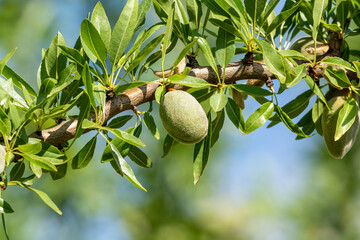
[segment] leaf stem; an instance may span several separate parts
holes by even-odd
[[[5,235],[7,239],[8,240],[10,240],[7,229],[5,217],[5,213],[2,213],[2,219],[4,231]]]

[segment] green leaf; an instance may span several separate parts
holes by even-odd
[[[32,154],[27,154],[23,153],[25,154],[21,154],[25,159],[42,168],[49,171],[56,171],[56,168],[54,164],[52,163],[53,159],[48,157],[43,157]]]
[[[111,64],[113,68],[117,65],[124,52],[132,37],[136,26],[137,21],[138,9],[138,0],[129,0],[126,4],[113,30],[110,41],[109,48],[109,57]]]
[[[259,97],[269,96],[273,94],[269,91],[260,87],[252,85],[242,84],[233,84],[235,85],[231,85],[231,87],[240,92],[246,93],[246,94],[254,96],[261,96]]]
[[[115,136],[132,145],[140,147],[145,147],[146,145],[137,137],[131,134],[121,130],[117,129],[113,129],[106,127],[100,127],[101,129],[109,131],[115,135]]]
[[[13,213],[14,211],[8,202],[1,198],[0,199],[0,213]]]
[[[326,99],[318,85],[317,85],[311,77],[307,75],[306,77],[305,75],[305,80],[308,85],[310,88],[318,97],[327,107],[329,109],[331,108],[329,107]]]
[[[299,51],[293,50],[282,50],[278,52],[284,57],[287,58],[303,60],[310,62],[311,62],[310,60],[301,53]]]
[[[1,93],[0,105],[5,105],[7,101],[8,98],[13,99],[15,104],[18,105],[20,104],[21,107],[28,108],[28,104],[27,103],[17,92],[14,88],[13,86],[13,82],[11,78],[6,81],[4,79],[0,78],[0,95]]]
[[[171,77],[170,79],[172,84],[181,85],[193,88],[202,88],[210,86],[212,86],[213,85],[204,80],[199,78],[190,76],[185,76],[187,77],[177,80],[171,80]]]
[[[147,168],[151,168],[152,166],[152,162],[150,158],[140,149],[136,147],[132,146],[131,145],[128,155],[131,160],[139,166],[142,167]]]
[[[29,94],[35,97],[37,96],[37,95],[36,91],[32,88],[30,84],[28,83],[14,71],[9,67],[6,64],[2,72],[2,75],[7,79],[12,79],[13,82],[15,86],[22,90],[23,87],[27,90]]]
[[[161,85],[156,89],[155,94],[155,99],[158,104],[160,104],[162,100],[163,95],[166,93],[166,87],[163,85]]]
[[[212,130],[211,143],[211,147],[216,143],[219,137],[220,132],[223,126],[225,118],[225,111],[223,110],[219,112],[218,111],[216,119],[212,122]]]
[[[115,95],[117,95],[124,92],[124,91],[137,87],[147,84],[148,82],[141,81],[138,81],[134,82],[121,85],[120,84],[115,87],[114,91]]]
[[[86,95],[82,95],[80,103],[79,111],[80,110],[77,122],[77,126],[75,135],[74,140],[75,140],[83,133],[82,124],[83,126],[83,121],[89,117],[90,109],[91,108],[89,103],[88,100],[88,96]]]
[[[221,28],[219,28],[218,33],[218,35],[216,39],[216,48],[215,55],[217,60],[220,65],[224,70],[222,71],[225,71],[226,66],[230,63],[234,56],[235,52],[235,36]]]
[[[257,45],[260,47],[263,54],[263,56],[265,63],[268,68],[279,80],[281,84],[285,84],[286,82],[290,82],[295,77],[295,73],[294,71],[286,59],[276,50],[267,42],[263,40],[256,40]]]
[[[253,26],[253,28],[256,24],[257,20],[260,16],[263,11],[264,11],[266,3],[266,0],[255,0],[251,1],[244,1],[245,7],[246,7],[246,11],[249,15],[252,20]]]
[[[37,165],[32,162],[31,161],[29,165],[31,170],[32,171],[38,179],[39,178],[42,176],[42,169],[41,167]]]
[[[268,102],[264,104],[254,112],[250,115],[246,122],[245,127],[245,133],[247,134],[254,131],[255,130],[265,124],[272,114],[274,110],[274,105],[272,102]]]
[[[330,81],[330,83],[339,88],[347,88],[351,86],[351,84],[344,70],[342,69],[336,69],[332,66],[328,66],[325,70],[325,72],[324,73],[328,81]]]
[[[83,56],[81,54],[77,49],[70,48],[64,45],[58,45],[62,52],[69,60],[78,64],[81,66],[83,66],[85,64],[85,60]]]
[[[211,120],[211,116],[209,112],[208,116],[209,120],[209,124],[207,136],[201,141],[200,142],[195,144],[193,160],[193,168],[194,184],[197,184],[200,179],[200,178],[204,171],[209,159],[211,144],[211,138],[212,134],[211,129],[212,131]]]
[[[0,146],[0,174],[2,174],[4,172],[6,164],[6,152],[7,154],[5,147],[1,145]]]
[[[198,90],[191,93],[191,95],[195,97],[199,103],[200,103],[206,100],[212,96],[214,91],[216,91],[216,89],[214,88],[204,88],[199,90]]]
[[[303,1],[304,0],[300,0],[295,2],[297,3],[291,8],[285,11],[283,11],[275,17],[275,19],[271,22],[270,26],[266,29],[266,36],[270,34],[270,33],[282,24],[291,16],[292,16],[295,12],[300,6]]]
[[[100,128],[99,124],[91,121],[87,119],[84,119],[82,123],[82,126],[80,126],[84,129],[95,129]]]
[[[119,128],[125,125],[132,117],[132,115],[125,115],[123,116],[117,117],[111,120],[111,121],[107,126],[107,127],[112,128]]]
[[[62,215],[62,213],[61,211],[56,205],[45,192],[41,191],[37,189],[32,188],[25,185],[23,185],[23,186],[32,191],[36,193],[43,201],[46,204],[57,213],[60,215]]]
[[[358,113],[358,107],[356,102],[354,98],[348,98],[339,112],[337,120],[336,129],[334,139],[334,141],[338,141],[351,127],[355,121]]]
[[[327,0],[314,0],[313,13],[313,22],[312,35],[313,39],[315,42],[316,43],[318,31],[318,27],[320,24],[323,13],[326,8],[329,1]],[[316,53],[314,56],[316,57]]]
[[[282,107],[282,110],[292,119],[296,117],[302,113],[307,107],[309,103],[310,99],[313,95],[313,91],[312,90],[308,90],[299,95],[294,99],[289,102]],[[267,127],[271,127],[277,124],[281,120],[276,116],[278,115],[273,115],[275,116],[271,117],[271,121],[274,121]]]
[[[141,184],[137,179],[134,174],[131,168],[121,155],[120,153],[114,145],[111,142],[109,143],[113,154],[113,156],[116,161],[115,161],[122,172],[125,176],[133,185],[146,192],[147,191]]]
[[[54,181],[57,180],[58,180],[62,178],[66,175],[67,172],[67,168],[68,164],[66,161],[66,163],[56,166],[57,170],[56,172],[50,172],[51,177]]]
[[[155,138],[155,139],[159,140],[160,138],[160,134],[156,126],[154,119],[150,113],[148,112],[147,111],[144,115],[144,119],[143,117],[144,123],[145,125],[150,132]]]
[[[218,69],[213,55],[210,47],[208,43],[204,38],[200,37],[198,40],[198,45],[200,50],[203,54],[206,60],[216,73],[218,79],[220,80],[218,72]]]
[[[2,59],[0,61],[0,75],[2,75],[2,72],[7,63],[13,55],[17,49],[18,48],[15,48]]]
[[[171,10],[169,13],[166,23],[166,25],[165,34],[162,42],[161,57],[161,63],[162,69],[163,69],[166,52],[167,48],[170,46],[170,42],[173,30],[174,11],[174,7],[175,1],[172,5]]]
[[[299,126],[295,124],[287,114],[277,105],[275,105],[275,110],[281,120],[285,125],[289,129],[293,132],[300,136],[301,137],[310,137],[309,135],[305,134]]]
[[[18,145],[18,148],[20,152],[30,154],[38,154],[42,149],[42,143],[40,142],[36,142],[38,143],[30,144]]]
[[[39,104],[44,101],[49,100],[48,97],[48,96],[56,84],[57,83],[56,79],[51,78],[47,78],[42,81],[39,92],[39,95],[37,99],[36,104]]]
[[[92,77],[88,63],[85,63],[82,73],[82,77],[83,83],[85,87],[85,92],[89,98],[90,102],[90,104],[94,110],[97,110],[96,105],[93,88],[93,82]]]
[[[311,118],[309,121],[313,120],[311,121],[314,123],[316,131],[317,131],[319,135],[323,135],[322,131],[321,122],[321,118],[324,108],[325,104],[318,98],[316,102],[315,102],[311,111]],[[300,123],[297,124],[300,126]],[[300,119],[299,123],[301,121]]]
[[[325,60],[319,61],[330,65],[333,65],[338,66],[351,71],[355,72],[355,70],[350,63],[341,58],[337,57],[331,57],[327,58],[323,59]]]
[[[143,26],[145,22],[145,19],[146,15],[149,11],[151,7],[151,0],[142,0],[138,8],[138,15],[136,25],[135,31]]]
[[[93,13],[92,11],[91,21],[94,26],[98,31],[106,47],[108,47],[110,42],[111,34],[111,27],[109,21],[103,8],[100,1],[99,1],[94,8]]]
[[[225,94],[221,88],[220,90],[216,91],[210,98],[210,105],[212,109],[216,112],[218,112],[222,110],[226,105],[228,100],[227,96]]]
[[[24,161],[19,161],[21,162],[16,163],[12,168],[10,172],[10,179],[11,181],[15,181],[21,179],[24,173],[25,169],[25,165]]]
[[[136,54],[136,58],[132,61],[131,61],[130,65],[126,69],[127,72],[131,72],[134,69],[157,47],[163,38],[165,36],[162,34],[153,39],[147,44],[142,49],[139,53]]]
[[[163,146],[163,155],[161,157],[163,158],[167,156],[171,149],[171,147],[177,142],[168,134],[167,134],[164,141]]]
[[[97,135],[95,135],[77,154],[73,159],[72,162],[72,168],[75,169],[80,169],[86,167],[89,163],[93,156],[95,149],[97,139]]]
[[[201,1],[199,0],[186,0],[186,4],[187,12],[189,16],[190,27],[192,31],[199,29],[201,17],[202,15],[202,8]]]
[[[245,122],[244,117],[240,108],[235,102],[233,99],[229,98],[228,97],[228,101],[226,105],[226,112],[229,118],[234,125],[242,132],[246,131],[245,130]]]
[[[184,47],[180,53],[177,58],[174,62],[172,66],[174,68],[179,64],[184,57],[188,54],[191,49],[195,44],[197,42],[198,38],[195,38],[195,39]]]
[[[88,19],[84,19],[81,24],[80,29],[80,37],[84,50],[91,60],[95,63],[96,63],[98,59],[100,61],[104,64],[107,57],[107,50],[106,46],[101,37],[98,31],[94,25]]]

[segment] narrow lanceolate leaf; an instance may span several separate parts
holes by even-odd
[[[209,159],[211,144],[212,129],[211,124],[211,116],[212,115],[208,114],[209,121],[208,132],[207,136],[200,142],[196,144],[195,145],[194,151],[193,172],[194,180],[194,184],[197,184],[200,179],[200,178],[204,171]]]
[[[134,146],[131,146],[128,155],[131,160],[139,166],[142,167],[147,168],[151,168],[152,166],[152,162],[150,158],[140,149]]]
[[[216,112],[218,112],[222,110],[226,105],[228,100],[227,96],[225,94],[221,88],[220,90],[214,93],[210,98],[210,105],[212,109]]]
[[[327,0],[316,0],[314,1],[313,12],[313,26],[312,37],[316,43],[318,31],[318,27],[321,21],[322,16],[325,9],[326,8],[329,1]]]
[[[301,137],[309,137],[309,135],[305,134],[301,128],[293,122],[289,116],[277,105],[275,105],[275,110],[281,120],[285,125],[287,127],[293,132],[300,136]]]
[[[127,90],[143,85],[147,84],[148,82],[141,81],[138,81],[134,82],[121,85],[117,85],[114,90],[114,93],[117,95]]]
[[[328,66],[325,70],[325,75],[328,81],[330,81],[330,83],[339,88],[346,88],[351,86],[351,84],[344,70],[342,69],[336,69],[332,66]]]
[[[21,179],[21,178],[23,175],[25,171],[25,165],[24,161],[19,161],[21,162],[16,163],[13,167],[10,172],[10,179],[11,181],[15,181]]]
[[[150,10],[152,1],[150,0],[142,0],[138,8],[138,13],[137,18],[136,27],[135,31],[143,26],[145,22],[145,19],[146,15],[149,11]]]
[[[308,76],[305,76],[305,80],[308,85],[312,91],[316,94],[321,101],[326,105],[329,110],[331,108],[328,105],[327,100],[326,100],[324,95],[319,87],[310,76],[306,75]]]
[[[147,191],[136,178],[134,173],[130,166],[128,164],[121,155],[117,148],[110,142],[110,144],[109,142],[112,152],[112,153],[116,163],[121,170],[122,174],[126,175],[125,176],[133,185],[146,192]]]
[[[55,166],[52,162],[52,159],[47,157],[42,157],[32,154],[21,154],[23,157],[34,164],[35,164],[44,169],[50,171],[56,171],[56,167]]]
[[[160,139],[160,135],[159,131],[156,126],[154,119],[150,113],[148,112],[147,112],[144,114],[144,118],[143,118],[145,125],[153,136],[158,140]]]
[[[15,48],[2,59],[0,61],[0,75],[2,75],[2,72],[4,68],[6,65],[6,64],[10,59],[12,57],[16,50],[16,48]]]
[[[132,115],[126,115],[122,116],[112,119],[110,123],[107,126],[110,128],[119,128],[125,125],[132,117]]]
[[[140,147],[145,147],[145,144],[137,137],[131,134],[121,130],[117,129],[113,129],[106,127],[100,127],[101,129],[109,131],[115,135],[115,136],[132,145]]]
[[[250,115],[246,122],[245,127],[245,133],[247,134],[254,131],[255,130],[265,124],[267,120],[272,114],[274,110],[274,105],[272,102],[268,102],[264,104],[258,109]]]
[[[339,112],[339,114],[337,120],[336,129],[334,139],[336,141],[340,139],[351,127],[355,121],[357,116],[358,111],[358,107],[356,101],[352,98],[348,98],[344,105]]]
[[[216,41],[216,49],[215,53],[217,61],[224,70],[225,70],[226,66],[230,63],[234,56],[235,52],[235,36],[232,34],[226,31],[222,28],[219,28],[218,35]]]
[[[62,215],[62,213],[61,211],[56,205],[45,192],[23,185],[23,186],[32,191],[36,193],[43,201],[46,204],[51,208],[57,213],[60,215]]]
[[[36,142],[38,143],[31,144],[27,144],[19,145],[18,148],[20,152],[30,154],[38,154],[42,149],[42,143],[40,142]]]
[[[160,104],[162,100],[163,95],[166,93],[166,89],[164,85],[162,85],[158,87],[155,92],[155,99],[158,104]]]
[[[104,63],[107,57],[107,48],[98,31],[94,25],[88,19],[84,19],[80,27],[80,36],[83,48],[86,53],[89,57],[95,64],[97,60],[98,60]]]
[[[213,57],[211,49],[208,43],[204,38],[200,37],[198,40],[198,45],[206,60],[216,73],[219,80],[219,78],[218,69],[216,64],[214,56]]]
[[[161,61],[162,71],[164,68],[164,62],[167,48],[170,46],[170,42],[173,30],[174,11],[174,4],[176,3],[173,3],[166,22],[166,26],[165,33],[162,43]]]
[[[338,66],[354,72],[355,72],[355,70],[350,63],[341,58],[337,57],[328,57],[330,58],[326,58],[320,62],[326,63],[332,65]]]
[[[4,199],[0,198],[0,213],[10,213],[14,212],[14,211],[8,202],[7,203]]]
[[[164,141],[163,146],[163,155],[161,156],[162,158],[166,157],[169,152],[170,152],[171,148],[175,143],[176,142],[171,136],[167,134]]]
[[[236,85],[231,85],[231,87],[235,88],[237,91],[245,93],[252,96],[261,96],[259,97],[269,96],[273,94],[269,91],[260,87],[251,85],[243,84],[234,84]]]
[[[274,20],[272,21],[270,25],[266,30],[266,35],[270,35],[269,34],[283,23],[293,14],[295,13],[295,12],[300,6],[303,1],[304,0],[300,0],[295,2],[297,3],[291,8],[287,10],[282,12],[276,16]]]
[[[85,91],[90,100],[90,104],[95,111],[96,109],[96,105],[93,88],[93,84],[92,77],[88,63],[86,63],[83,69],[82,73],[82,77],[83,83],[85,87]]]
[[[113,67],[116,66],[124,52],[133,35],[136,26],[138,10],[138,0],[129,0],[125,6],[113,30],[109,46],[109,58],[111,63]]]
[[[10,79],[11,78],[15,86],[19,88],[20,89],[26,89],[29,94],[36,97],[37,95],[36,91],[32,88],[30,84],[26,81],[13,70],[9,67],[6,64],[2,72],[2,74],[6,79]]]
[[[233,99],[229,98],[228,97],[228,101],[226,105],[226,112],[229,118],[234,125],[242,132],[246,131],[245,130],[245,122],[244,117],[240,108]]]
[[[194,88],[202,88],[207,87],[213,85],[202,79],[190,76],[187,76],[183,78],[178,80],[172,80],[170,77],[172,84],[181,85]]]
[[[95,7],[92,13],[91,20],[91,21],[95,27],[98,31],[102,39],[106,46],[107,48],[109,45],[109,44],[111,36],[111,28],[110,24],[103,7],[102,6],[100,2],[98,2]]]
[[[259,46],[263,54],[263,57],[266,65],[272,73],[274,73],[279,80],[281,84],[285,84],[287,82],[292,80],[296,76],[295,73],[293,69],[285,58],[267,42],[263,40],[256,40],[257,45]]]
[[[96,144],[97,136],[94,136],[78,153],[73,159],[72,162],[72,168],[75,169],[80,169],[86,167],[90,161],[93,157],[94,152]]]
[[[264,11],[266,3],[266,0],[255,0],[251,1],[244,1],[245,7],[246,7],[246,11],[250,16],[251,20],[252,18],[253,27],[253,29],[256,24],[257,20],[260,16],[263,11]]]
[[[184,57],[189,53],[191,49],[194,45],[197,42],[198,38],[195,38],[194,40],[184,47],[180,53],[177,58],[174,62],[172,66],[174,68],[179,64]]]
[[[202,15],[202,10],[201,1],[199,0],[186,0],[186,6],[189,17],[190,26],[191,30],[195,31],[199,28],[200,24],[200,20]]]
[[[212,122],[212,132],[211,143],[211,147],[216,143],[219,138],[220,132],[223,126],[225,118],[225,111],[223,110],[219,112],[218,111],[216,119]]]

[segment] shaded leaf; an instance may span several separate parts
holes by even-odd
[[[156,126],[154,119],[150,113],[148,112],[147,111],[144,115],[144,119],[143,117],[144,123],[145,125],[150,132],[155,138],[155,139],[159,140],[160,139],[160,135],[159,131]]]
[[[131,148],[130,146],[130,150],[128,154],[129,158],[135,163],[139,166],[142,167],[147,168],[151,168],[152,166],[152,162],[150,158],[140,149],[136,147],[132,146]]]
[[[77,154],[73,159],[72,162],[72,168],[75,169],[80,169],[86,167],[92,158],[94,153],[97,139],[97,135],[95,135]]]
[[[226,105],[226,112],[229,118],[234,125],[242,132],[246,131],[245,130],[245,122],[244,117],[240,108],[235,102],[233,99],[229,98],[228,97],[228,101]]]

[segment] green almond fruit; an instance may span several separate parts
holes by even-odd
[[[328,104],[333,112],[330,112],[326,107],[324,110],[321,123],[322,127],[323,135],[328,151],[333,157],[338,159],[342,159],[351,148],[355,141],[358,132],[359,126],[359,122],[360,112],[358,107],[358,114],[353,124],[347,132],[339,139],[335,142],[335,135],[337,120],[340,111],[346,101],[346,96],[336,96],[329,99]],[[357,95],[353,95],[357,103],[358,99]]]
[[[177,141],[186,144],[191,144],[199,142],[207,135],[208,129],[208,120],[206,114],[201,106],[193,96],[188,93],[184,91],[170,91],[165,94],[159,108],[160,117],[162,121],[164,127],[171,137],[172,137]]]

